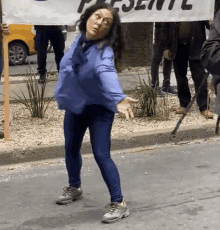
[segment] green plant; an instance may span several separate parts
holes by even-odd
[[[137,99],[138,99],[139,102],[135,105],[133,106],[134,112],[137,116],[143,117],[148,116],[153,116],[156,114],[156,110],[157,96],[153,88],[147,85],[143,78],[142,81],[139,75],[139,80],[140,84],[136,86],[134,90],[133,91],[132,96]]]
[[[126,91],[126,93],[130,94],[130,95],[139,100],[139,102],[138,103],[133,105],[133,109],[136,116],[143,117],[150,117],[156,120],[168,120],[170,115],[170,111],[172,110],[170,107],[170,98],[167,93],[166,97],[159,98],[161,97],[157,97],[157,92],[150,86],[151,84],[151,77],[150,70],[151,69],[147,68],[147,80],[145,81],[146,80],[140,78],[139,74],[138,73],[139,80],[139,84],[135,86],[136,87]]]
[[[24,92],[20,89],[22,96],[21,96],[14,92],[17,98],[12,98],[16,100],[16,102],[24,104],[26,107],[30,112],[32,117],[36,117],[43,118],[48,107],[51,101],[53,100],[54,96],[50,97],[51,98],[46,98],[46,94],[45,91],[46,87],[46,83],[41,85],[39,85],[36,79],[35,75],[33,76],[30,74],[26,82],[26,86],[28,91],[29,98],[26,96],[25,96]],[[22,97],[23,95],[23,99]]]

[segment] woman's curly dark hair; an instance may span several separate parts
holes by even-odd
[[[79,30],[82,32],[86,33],[86,25],[87,21],[92,14],[96,11],[100,9],[107,9],[112,13],[113,19],[112,25],[110,30],[108,34],[106,35],[104,39],[106,40],[107,45],[111,46],[114,52],[115,62],[116,65],[118,61],[120,61],[122,55],[122,51],[124,47],[124,42],[121,23],[120,18],[117,12],[108,4],[103,2],[104,3],[99,3],[91,6],[87,8],[80,18],[76,23],[77,25],[79,22]]]

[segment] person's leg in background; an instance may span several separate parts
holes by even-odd
[[[211,111],[209,111],[209,107],[210,99],[208,98],[207,81],[207,74],[209,73],[206,73],[203,66],[202,65],[200,60],[190,60],[189,63],[190,69],[192,74],[192,78],[194,82],[195,87],[195,91],[197,92],[199,87],[200,87],[200,89],[199,93],[197,97],[197,103],[199,107],[199,109],[202,115],[206,118],[212,119],[213,117],[213,115]],[[203,80],[205,77],[206,79],[204,83]],[[202,86],[201,84],[203,82]],[[201,85],[201,87],[199,86]]]
[[[102,221],[106,223],[111,223],[119,220],[129,215],[129,211],[126,205],[122,195],[121,189],[120,178],[118,170],[110,155],[111,141],[111,131],[114,118],[114,112],[111,111],[103,106],[99,105],[91,105],[89,111],[90,116],[91,114],[91,121],[89,126],[91,141],[94,157],[100,169],[103,178],[108,188],[111,198],[111,203],[109,204],[110,210],[103,216]]]
[[[153,55],[151,66],[151,87],[154,88],[155,92],[157,92],[158,96],[164,96],[164,95],[161,90],[159,86],[159,70],[160,64],[162,60],[163,54],[162,44],[159,42],[158,42],[153,45],[154,46],[154,50]]]
[[[215,90],[216,98],[215,107],[215,111],[219,116],[220,114],[220,75],[212,75],[212,84]]]
[[[219,83],[220,85],[220,75],[212,75],[212,80],[211,81],[215,91],[215,94],[217,94],[217,87]]]
[[[159,66],[162,59],[162,54],[161,56],[157,53],[159,53],[159,48],[158,44],[154,44],[154,50],[152,62],[151,67],[151,87],[154,88],[154,89],[159,87]]]
[[[46,83],[46,74],[47,70],[46,68],[47,50],[49,38],[49,36],[48,32],[49,32],[46,27],[44,28],[37,28],[36,32],[35,41],[35,48],[37,52],[38,71],[38,72],[40,76],[38,83],[39,81],[39,85],[40,84]]]
[[[56,201],[57,204],[68,204],[77,199],[82,195],[80,173],[82,165],[82,160],[80,152],[81,144],[82,146],[83,137],[86,131],[87,126],[86,117],[84,113],[80,114],[75,114],[68,110],[66,110],[64,120],[64,126],[65,148],[65,158],[66,166],[68,174],[68,178],[69,186],[64,188],[64,192]]]
[[[57,29],[58,30],[51,30],[50,33],[50,40],[54,50],[55,58],[56,63],[58,72],[59,72],[59,70],[60,62],[64,54],[65,44],[65,39],[63,34],[62,31]]]
[[[187,74],[188,63],[189,55],[189,44],[187,45],[180,45],[179,43],[176,56],[174,60],[173,61],[173,65],[175,73],[177,84],[178,96],[180,103],[180,109],[179,107],[176,111],[177,114],[179,114],[183,113],[185,108],[186,108],[189,103],[191,99],[191,96],[188,83]]]
[[[172,61],[165,58],[164,57],[163,66],[163,76],[164,78],[162,86],[162,91],[166,93],[177,94],[177,90],[172,86],[170,86],[170,82],[172,67]]]
[[[164,95],[161,90],[159,86],[159,67],[163,57],[163,51],[162,42],[160,41],[161,25],[160,23],[155,23],[154,41],[153,48],[153,56],[151,66],[151,87],[154,89],[158,96],[163,97]]]

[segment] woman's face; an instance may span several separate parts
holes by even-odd
[[[96,11],[88,18],[86,25],[86,35],[87,39],[91,40],[95,40],[104,38],[108,33],[112,25],[113,20],[113,16],[110,10],[106,9],[100,9]]]

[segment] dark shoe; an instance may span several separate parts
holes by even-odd
[[[41,75],[40,76],[38,82],[40,84],[45,84],[47,81],[46,77],[46,73]]]
[[[184,107],[180,107],[176,109],[176,114],[183,114],[186,108]]]
[[[102,217],[102,222],[105,223],[114,223],[120,221],[120,220],[129,216],[129,211],[125,202],[125,201],[120,202],[122,203],[116,202],[112,202],[106,205],[106,208],[110,207],[109,208],[108,212]]]
[[[4,137],[4,132],[2,131],[0,131],[0,139],[3,139]]]
[[[203,110],[205,111],[201,111],[201,115],[202,115],[207,119],[213,119],[213,113],[212,112],[208,110]]]
[[[154,89],[154,90],[157,95],[157,97],[165,97],[165,93],[163,92],[162,92],[161,88],[157,87],[155,88]]]
[[[74,201],[75,200],[76,200],[81,196],[83,192],[81,188],[82,187],[77,188],[70,186],[63,188],[63,192],[64,191],[62,195],[58,197],[58,199],[56,201],[57,204],[61,205],[65,205],[70,203]]]
[[[167,93],[173,94],[177,95],[178,92],[177,89],[173,88],[175,87],[170,86],[168,87],[162,88],[162,92]]]

